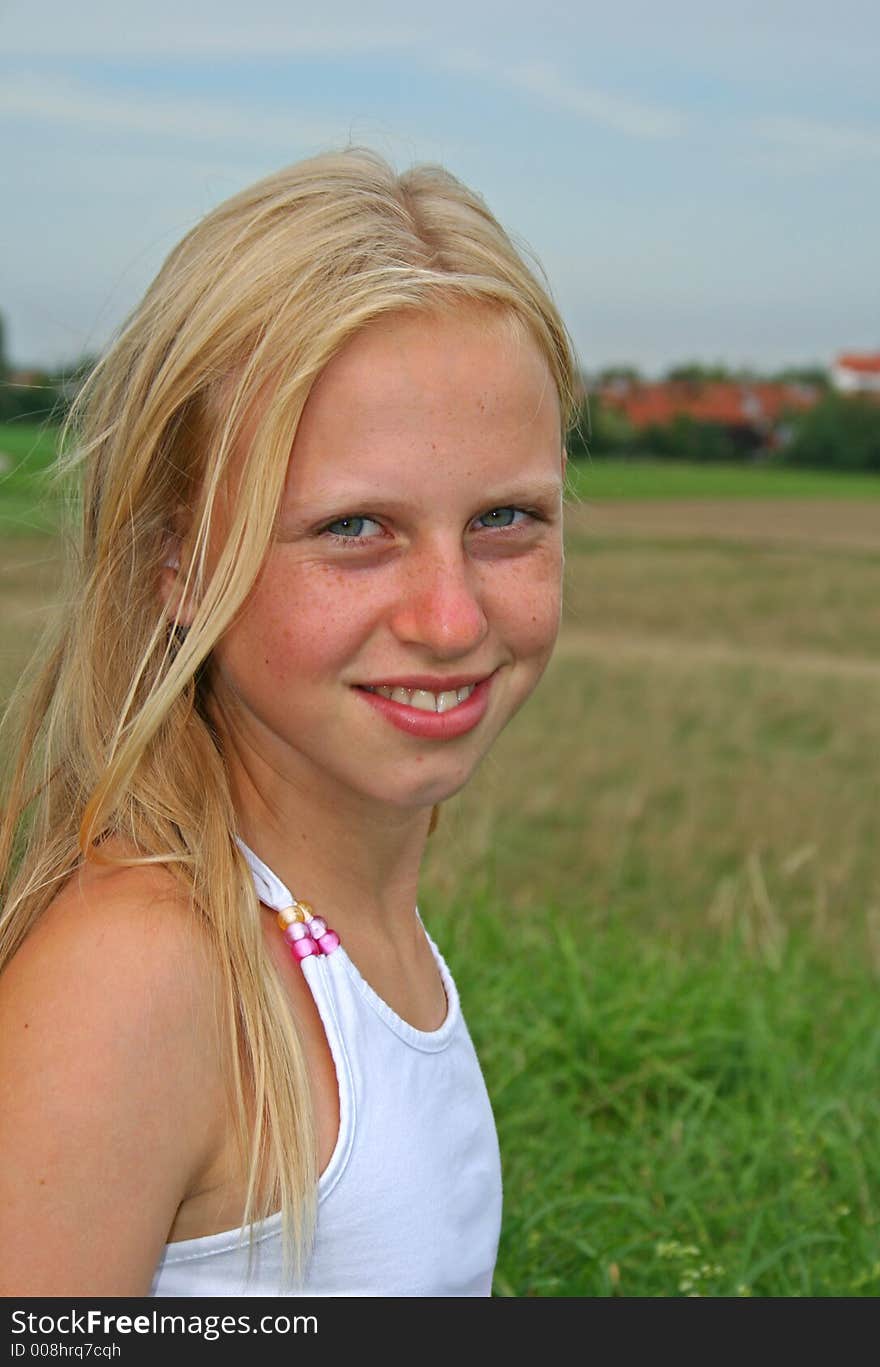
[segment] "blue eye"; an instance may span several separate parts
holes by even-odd
[[[521,509],[510,507],[501,507],[489,511],[478,518],[477,523],[487,528],[505,528],[515,525],[516,520],[528,516]]]
[[[376,531],[381,532],[379,525],[372,519],[362,516],[349,516],[337,520],[327,525],[324,529],[325,533],[342,540],[358,540],[371,538],[376,535]],[[365,532],[366,527],[371,527],[377,530],[366,534]]]

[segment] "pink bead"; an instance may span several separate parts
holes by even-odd
[[[293,955],[299,960],[319,952],[317,943],[310,936],[306,936],[291,942],[290,947]]]
[[[308,929],[311,936],[317,941],[323,936],[327,929],[326,921],[319,917],[313,917],[308,924]]]
[[[301,940],[311,934],[309,928],[304,922],[293,922],[286,927],[283,933],[284,938],[291,944]]]
[[[339,946],[340,942],[338,934],[333,929],[328,929],[317,941],[319,948],[325,955],[331,953]]]

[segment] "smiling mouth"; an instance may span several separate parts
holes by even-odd
[[[436,692],[418,688],[410,689],[399,686],[361,686],[364,691],[376,694],[390,700],[422,711],[441,713],[451,711],[469,698],[474,691],[477,684],[473,683],[454,689]]]

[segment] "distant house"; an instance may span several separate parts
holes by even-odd
[[[880,394],[880,353],[844,353],[837,357],[831,369],[831,378],[833,386],[842,393],[851,394]]]
[[[622,381],[618,379],[598,389],[597,395],[607,408],[619,412],[636,430],[651,426],[666,426],[681,416],[724,429],[741,445],[751,447],[776,445],[788,416],[812,407],[820,396],[817,388],[806,384],[763,381],[682,380],[651,383]]]

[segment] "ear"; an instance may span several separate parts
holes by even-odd
[[[183,547],[181,537],[169,533],[165,541],[164,558],[159,577],[159,594],[164,606],[167,617],[185,627],[190,627],[194,614],[195,606],[188,597],[184,597],[185,570],[181,570],[181,563]]]

